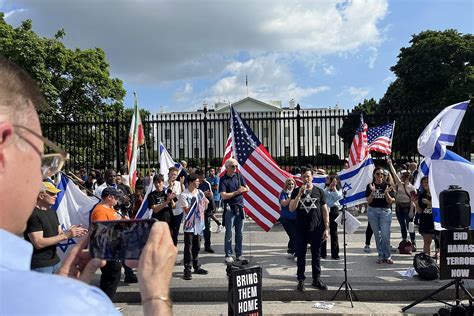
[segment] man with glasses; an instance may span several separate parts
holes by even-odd
[[[232,227],[235,227],[235,253],[237,261],[239,261],[243,264],[247,264],[248,260],[242,256],[242,245],[244,222],[245,215],[243,210],[244,204],[243,193],[249,191],[249,189],[241,175],[236,173],[237,163],[235,159],[230,158],[225,163],[226,173],[220,178],[219,189],[224,205],[224,212],[223,216],[224,220],[224,225],[226,229],[224,245],[225,247],[225,261],[228,265],[234,263],[232,247]]]
[[[31,263],[31,269],[40,272],[52,274],[57,272],[60,267],[60,259],[56,252],[56,246],[59,242],[73,238],[81,238],[87,235],[87,230],[79,226],[74,225],[70,227],[68,231],[63,232],[59,222],[58,217],[55,211],[50,208],[55,204],[57,194],[61,191],[55,187],[51,182],[43,182],[41,191],[38,196],[36,206],[27,223],[27,227],[24,233],[24,238],[33,244],[34,248]]]
[[[25,231],[27,222],[36,203],[43,179],[48,178],[59,172],[67,157],[65,152],[41,135],[41,128],[36,108],[40,108],[46,103],[37,85],[26,72],[0,55],[0,250],[0,315],[32,315],[40,313],[46,315],[66,314],[71,315],[119,315],[108,297],[99,289],[80,282],[89,283],[96,271],[104,263],[98,259],[91,259],[86,249],[88,238],[81,239],[64,260],[57,276],[31,271],[30,266],[33,249],[31,244],[19,237]],[[140,290],[144,315],[171,315],[171,305],[168,296],[171,277],[177,251],[173,245],[166,224],[155,223],[139,261]],[[44,146],[48,152],[54,153],[43,154]]]

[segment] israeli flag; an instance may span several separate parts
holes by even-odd
[[[317,174],[315,175],[313,175],[312,183],[318,187],[322,189],[326,188],[325,187],[327,175],[323,175]]]
[[[424,177],[429,175],[429,171],[431,163],[431,158],[427,157],[424,157],[421,162],[418,169],[418,173],[414,183],[415,188],[419,189],[421,186],[421,179]]]
[[[62,191],[57,194],[56,202],[52,207],[57,213],[60,224],[63,231],[67,230],[73,225],[82,225],[86,230],[89,226],[91,210],[100,202],[100,198],[87,196],[75,183],[66,176],[62,174],[59,174],[60,180],[56,187]],[[62,241],[57,245],[58,249],[57,253],[61,260],[65,257],[76,243],[76,239],[69,239],[66,241]]]
[[[432,199],[432,208],[434,221],[436,230],[441,230],[440,219],[440,210],[439,195],[442,191],[447,189],[451,185],[458,185],[468,192],[471,199],[472,200],[474,196],[474,165],[464,158],[449,150],[447,150],[443,159],[433,159],[431,162],[431,166],[429,174],[429,186]],[[474,229],[474,208],[471,208],[471,229]]]
[[[174,166],[175,167],[179,169],[180,172],[182,167],[180,163],[175,162],[163,144],[160,141],[160,147],[159,145],[160,153],[160,172],[164,177],[164,181],[167,182],[168,180],[168,174],[169,168]]]
[[[349,168],[337,173],[340,179],[343,192],[346,192],[345,198],[344,198],[339,201],[341,205],[345,205],[348,207],[357,205],[366,202],[366,198],[365,193],[367,185],[372,182],[374,169],[375,169],[373,161],[370,155],[362,161],[357,164],[352,166]]]
[[[446,152],[446,146],[453,146],[461,122],[468,107],[469,101],[465,101],[447,107],[432,120],[424,130],[418,139],[418,150],[421,155],[435,159],[443,158]]]
[[[151,218],[152,211],[149,207],[148,202],[148,197],[151,192],[155,191],[155,188],[153,183],[153,179],[150,179],[150,185],[148,186],[146,191],[144,197],[143,201],[139,208],[135,217],[137,219],[147,219]]]

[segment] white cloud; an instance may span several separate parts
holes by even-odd
[[[362,102],[367,95],[369,94],[370,90],[371,89],[365,88],[359,88],[351,86],[345,90],[345,93],[347,93],[351,96],[353,101],[356,102]]]
[[[333,74],[335,69],[334,68],[332,65],[327,65],[329,66],[325,66],[324,65],[323,70],[326,75],[331,75]]]
[[[214,1],[185,1],[143,0],[135,2],[124,0],[89,0],[75,1],[53,0],[6,0],[6,7],[15,5],[18,10],[8,16],[8,22],[17,25],[25,18],[32,18],[35,31],[50,37],[61,27],[66,31],[65,43],[71,47],[101,47],[106,51],[113,73],[128,82],[140,84],[153,84],[181,80],[186,81],[197,78],[215,78],[243,52],[252,60],[268,52],[303,59],[309,57],[349,53],[364,47],[372,47],[376,50],[380,44],[381,36],[377,23],[387,15],[387,0],[362,0],[344,1],[340,0],[292,1],[277,0],[271,1]]]
[[[4,12],[4,18],[7,19],[11,17],[16,13],[20,13],[26,11],[25,9],[19,9],[17,10],[13,10],[6,12]]]
[[[174,95],[173,95],[175,100],[178,102],[187,102],[190,98],[193,92],[193,86],[188,82],[187,81],[182,89],[175,90]]]

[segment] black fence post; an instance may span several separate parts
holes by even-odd
[[[121,144],[120,139],[120,122],[119,118],[120,114],[120,109],[117,109],[116,111],[115,120],[116,140],[115,144],[116,148],[116,170],[118,170],[121,168],[120,149]]]
[[[297,148],[297,156],[296,158],[297,166],[300,166],[301,147],[300,144],[300,132],[301,134],[300,128],[301,124],[300,119],[301,119],[300,112],[301,106],[300,108],[299,102],[296,107],[297,114],[296,119],[296,136],[297,134],[296,143],[295,141]]]
[[[208,139],[208,135],[207,124],[208,126],[207,117],[207,111],[208,113],[207,105],[204,105],[203,111],[204,115],[203,121],[204,131],[204,169],[203,167],[204,172],[206,171],[208,164],[208,147],[209,149],[208,143],[209,145]]]

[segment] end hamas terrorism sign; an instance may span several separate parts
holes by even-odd
[[[262,280],[262,271],[261,267],[254,267],[250,268],[237,270],[232,272],[233,284],[233,307],[234,315],[247,315],[258,316],[262,315],[262,302],[261,298]]]
[[[441,244],[440,255],[440,279],[454,279],[458,278],[467,279],[474,279],[474,238],[473,231],[468,230],[464,231],[459,231],[445,230],[441,232],[441,236],[440,240]]]

